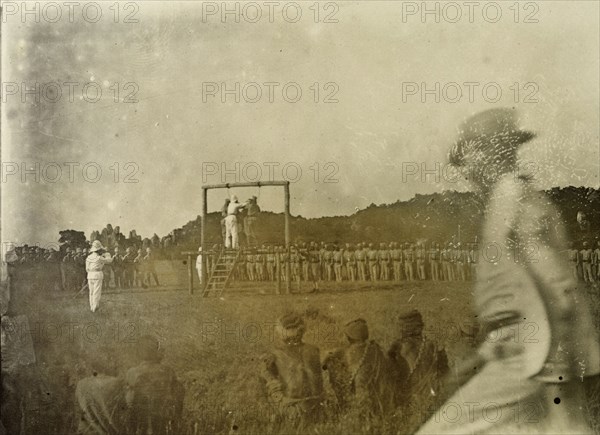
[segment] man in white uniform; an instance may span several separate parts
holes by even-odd
[[[417,434],[546,433],[591,433],[584,413],[583,378],[600,372],[600,349],[598,335],[594,328],[585,292],[580,291],[560,253],[566,248],[565,229],[555,207],[533,185],[531,177],[515,177],[518,147],[536,135],[518,128],[515,110],[511,109],[490,109],[475,115],[463,124],[460,137],[451,150],[449,161],[467,174],[477,189],[485,209],[482,231],[483,247],[494,243],[500,246],[503,254],[492,260],[479,262],[474,297],[475,312],[489,336],[478,348],[470,365],[455,371],[453,378],[464,379],[460,388],[420,430]],[[527,252],[518,248],[535,244],[539,249],[537,258],[528,260]]]
[[[238,197],[234,195],[231,197],[231,201],[227,207],[227,215],[225,219],[226,234],[225,239],[225,247],[228,248],[238,249],[239,247],[238,235],[237,214],[239,210],[245,207],[245,205],[238,202]]]
[[[104,251],[105,249],[99,240],[95,240],[92,244],[89,254],[86,259],[86,266],[89,294],[90,311],[94,312],[98,309],[101,295],[102,285],[104,277],[103,269],[105,265],[111,263],[112,259],[109,253]]]

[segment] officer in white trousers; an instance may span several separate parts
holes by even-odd
[[[105,249],[99,240],[92,241],[92,245],[89,254],[86,259],[86,268],[89,292],[89,300],[91,312],[94,312],[98,309],[101,296],[102,285],[104,277],[103,269],[105,264],[112,263],[112,258],[108,252],[105,252]]]
[[[229,204],[227,208],[227,215],[225,219],[226,234],[225,239],[225,247],[228,248],[239,249],[238,233],[237,216],[238,211],[246,206],[246,204],[239,203],[237,196],[233,195]]]

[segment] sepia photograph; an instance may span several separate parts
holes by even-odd
[[[391,0],[205,1],[0,1],[0,271],[1,358],[0,435],[209,435],[600,434],[600,0],[395,1]]]

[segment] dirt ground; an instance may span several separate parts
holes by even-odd
[[[145,334],[156,334],[166,351],[164,363],[172,367],[185,385],[184,423],[187,433],[264,433],[282,429],[273,426],[265,388],[259,377],[261,357],[276,339],[274,325],[280,315],[291,309],[304,315],[307,325],[305,341],[320,347],[321,355],[345,343],[341,328],[347,322],[360,316],[368,321],[371,337],[385,349],[400,335],[399,315],[417,307],[423,314],[427,336],[446,349],[451,367],[469,350],[460,329],[475,323],[471,309],[471,283],[427,282],[387,284],[380,285],[344,283],[326,285],[320,294],[307,294],[308,287],[290,295],[274,295],[274,285],[254,287],[235,286],[220,298],[203,298],[198,294],[190,296],[186,290],[144,289],[104,292],[99,312],[91,313],[87,307],[87,295],[57,294],[46,296],[31,294],[21,308],[27,312],[37,363],[22,368],[17,375],[18,385],[25,386],[23,408],[26,433],[68,434],[76,431],[77,419],[74,391],[78,379],[100,373],[119,375],[133,364],[132,350],[137,338]],[[345,417],[340,420],[332,407],[332,419],[310,430],[314,433],[366,433],[371,432],[402,433],[424,417],[418,416],[375,423]],[[597,408],[598,394],[589,404]],[[333,402],[333,394],[328,387],[327,395]]]

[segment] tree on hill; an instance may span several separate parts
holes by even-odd
[[[70,229],[68,230],[59,231],[59,242],[61,251],[65,251],[67,247],[72,249],[81,248],[87,248],[87,241],[84,232]]]
[[[474,192],[446,191],[427,195],[419,194],[409,200],[380,205],[370,204],[367,208],[357,211],[350,216],[330,216],[314,218],[305,218],[301,216],[292,216],[290,220],[292,242],[320,241],[345,243],[366,242],[414,241],[419,240],[443,242],[451,240],[466,242],[473,242],[478,235],[483,211],[480,200]],[[577,242],[597,237],[600,232],[600,190],[584,187],[552,188],[545,192],[558,208],[565,222],[571,239]],[[255,228],[259,244],[284,244],[284,214],[262,211]],[[201,220],[199,216],[176,230],[178,234],[176,244],[169,248],[174,256],[183,250],[197,250],[200,240]],[[206,221],[206,244],[209,249],[215,244],[222,244],[220,212],[208,214]],[[590,224],[584,235],[576,220],[579,212],[584,213]]]

